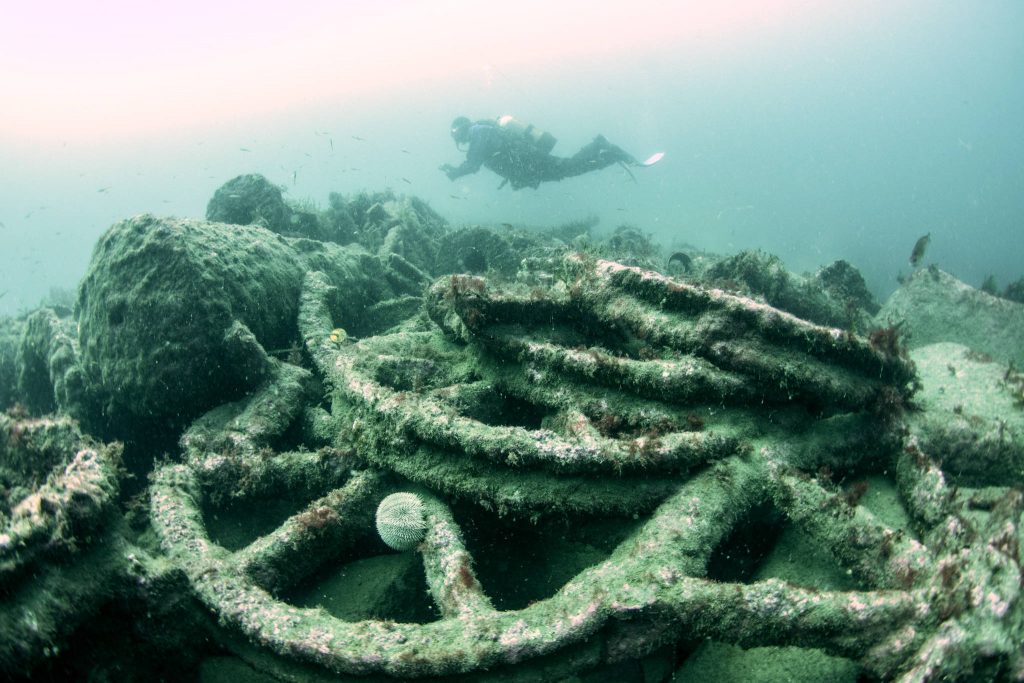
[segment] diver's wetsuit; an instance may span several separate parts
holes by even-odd
[[[569,158],[556,157],[539,149],[524,137],[504,131],[495,123],[481,120],[471,125],[469,132],[469,145],[466,159],[460,166],[449,171],[448,176],[453,179],[476,172],[484,166],[501,176],[515,189],[526,187],[538,187],[541,182],[555,181],[600,169],[619,162],[636,164],[636,159],[600,136]]]
[[[469,127],[469,144],[466,159],[461,165],[448,173],[449,177],[454,180],[459,177],[477,172],[484,163],[490,158],[501,154],[504,143],[504,135],[497,125],[489,122],[477,122]]]

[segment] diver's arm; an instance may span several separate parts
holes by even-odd
[[[473,161],[467,154],[467,159],[460,165],[456,167],[449,164],[445,164],[440,167],[446,174],[450,180],[454,180],[460,177],[474,173],[478,171],[482,165],[483,159]]]
[[[470,140],[466,160],[456,168],[446,163],[441,168],[451,180],[477,172],[481,167],[488,156],[494,152],[496,147],[500,144],[500,140],[497,136],[497,131],[492,126],[474,125],[470,132]]]

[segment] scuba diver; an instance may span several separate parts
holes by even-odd
[[[451,135],[460,151],[467,145],[465,161],[458,167],[446,163],[439,168],[452,180],[478,171],[482,165],[504,178],[499,189],[507,183],[515,190],[525,187],[537,188],[541,182],[556,181],[604,168],[617,163],[629,172],[629,166],[651,166],[662,158],[664,153],[656,153],[642,163],[600,135],[569,158],[555,156],[550,153],[557,141],[552,135],[520,122],[510,116],[503,116],[495,120],[472,121],[461,115],[452,122]]]

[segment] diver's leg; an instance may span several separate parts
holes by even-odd
[[[602,135],[598,135],[591,144],[596,144],[599,148],[597,154],[600,162],[604,164],[602,167],[615,163],[622,163],[631,165],[635,165],[638,163],[636,159],[621,148],[609,142]]]
[[[592,141],[579,150],[576,154],[569,158],[557,159],[561,178],[569,177],[605,168],[615,163],[636,164],[636,159],[620,148],[608,142],[604,137],[599,135]]]

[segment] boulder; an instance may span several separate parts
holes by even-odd
[[[890,296],[876,317],[876,324],[880,327],[898,326],[902,336],[912,349],[939,342],[956,342],[1004,363],[1013,362],[1019,367],[1024,366],[1024,305],[992,295],[968,285],[936,267],[930,267],[918,271]]]
[[[907,422],[921,449],[941,463],[945,473],[953,482],[963,486],[1024,485],[1024,376],[1005,364],[958,344],[945,342],[918,348],[909,352],[917,370],[922,389],[914,396],[918,409],[907,414]]]

